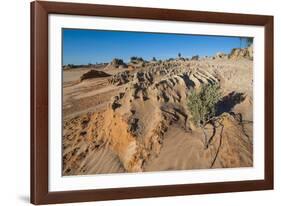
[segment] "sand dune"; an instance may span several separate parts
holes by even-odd
[[[70,75],[68,70],[63,72],[66,77],[63,88],[64,96],[64,134],[63,138],[64,154],[63,175],[153,171],[240,167],[249,167],[253,165],[252,158],[252,103],[253,63],[248,53],[235,51],[229,59],[220,54],[215,58],[205,58],[198,60],[186,60],[178,59],[170,61],[157,62],[153,61],[144,64],[140,67],[108,65],[105,70],[108,75],[104,75],[77,82],[84,73],[75,72]],[[190,120],[191,114],[187,107],[187,98],[193,89],[200,89],[203,84],[219,84],[224,96],[218,106],[215,123],[207,125],[207,131],[209,138],[210,146],[206,149],[203,144],[202,137],[202,131],[194,126]],[[78,76],[69,78],[73,74]]]

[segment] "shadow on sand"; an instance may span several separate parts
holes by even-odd
[[[238,93],[233,91],[233,92],[230,93],[222,98],[222,100],[218,102],[218,104],[216,106],[216,116],[218,116],[225,112],[229,112],[233,109],[235,105],[240,103],[244,101],[245,99],[245,94],[243,93]]]

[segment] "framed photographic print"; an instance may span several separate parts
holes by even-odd
[[[259,190],[273,189],[273,16],[268,16],[163,9],[36,1],[31,3],[31,203],[36,204],[43,204],[183,195]]]

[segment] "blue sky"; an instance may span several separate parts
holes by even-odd
[[[68,64],[84,64],[100,62],[109,62],[114,58],[119,58],[128,61],[133,56],[137,56],[147,60],[154,58],[161,59],[176,58],[179,52],[184,57],[190,57],[194,55],[205,56],[209,56],[214,55],[218,52],[230,53],[231,49],[240,47],[240,41],[239,37],[208,36],[180,34],[165,34],[157,33],[135,32],[111,31],[90,30],[72,29],[63,29],[63,65]],[[242,47],[245,47],[245,41],[242,41]]]

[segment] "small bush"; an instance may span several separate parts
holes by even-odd
[[[204,126],[215,114],[215,107],[218,102],[221,98],[221,93],[219,90],[219,85],[217,84],[204,84],[200,90],[200,91],[196,92],[194,89],[189,96],[188,103],[189,104],[187,104],[192,116],[192,120],[196,126]]]
[[[188,98],[188,102],[187,104],[188,108],[191,113],[192,117],[192,119],[191,119],[196,126],[201,128],[203,130],[205,138],[205,148],[209,147],[208,146],[208,143],[206,134],[204,128],[205,126],[215,114],[216,112],[216,106],[219,101],[221,98],[221,94],[220,89],[218,84],[204,84],[200,90],[200,91],[196,92],[195,90],[192,91]]]
[[[143,62],[144,61],[142,57],[132,56],[130,59],[131,62]]]

